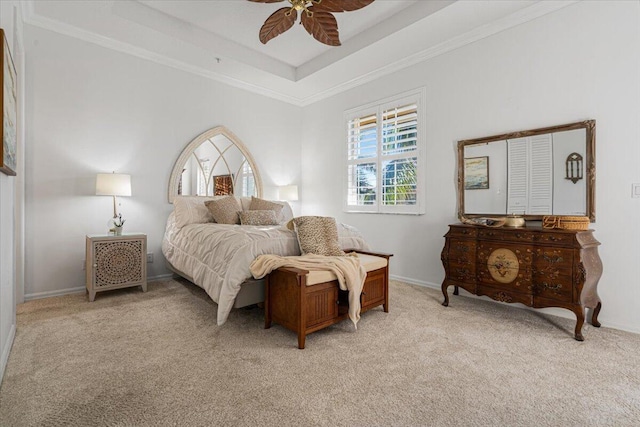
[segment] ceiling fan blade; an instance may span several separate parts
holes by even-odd
[[[262,3],[273,3],[285,1],[283,0],[249,0],[247,1]]]
[[[318,11],[320,10],[330,12],[339,12],[352,11],[360,9],[370,4],[375,0],[312,0],[313,8]]]
[[[331,13],[324,11],[314,11],[314,7],[307,8],[311,13],[303,12],[301,16],[301,22],[308,33],[312,35],[317,40],[322,43],[332,46],[340,46],[341,44],[339,38],[338,27],[336,18]]]
[[[264,23],[260,30],[259,37],[260,41],[265,44],[270,40],[283,33],[292,27],[297,18],[297,11],[294,9],[289,7],[285,7],[275,11]]]

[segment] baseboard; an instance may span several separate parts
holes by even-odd
[[[559,308],[545,308],[537,309],[517,304],[510,304],[497,301],[485,296],[479,296],[466,292],[464,289],[460,288],[460,292],[464,292],[464,296],[489,301],[500,304],[504,304],[518,308],[542,313],[563,318],[575,320],[575,315],[570,311]],[[390,279],[400,281],[406,283],[430,288],[440,290],[442,285],[434,283],[395,275],[389,275]],[[600,316],[599,320],[603,323],[603,327],[606,327],[614,329],[633,333],[640,334],[640,327],[635,325],[629,325],[608,321],[604,322]]]
[[[12,346],[14,341],[16,329],[16,325],[13,324],[8,335],[7,341],[3,349],[2,348],[2,353],[0,361],[0,385],[3,379],[8,360]]]
[[[436,284],[431,282],[423,281],[411,278],[395,275],[391,275],[388,277],[392,280],[395,280],[410,284],[436,289],[440,289],[441,285],[440,284]]]
[[[163,274],[162,274],[150,277],[148,277],[147,281],[149,282],[161,280],[178,277],[180,277],[171,272]]]
[[[78,293],[82,293],[86,291],[86,289],[83,285],[83,287],[77,287],[51,291],[32,293],[24,295],[24,300],[26,301],[45,298],[65,295]]]
[[[46,298],[65,295],[85,292],[86,288],[84,286],[82,287],[66,288],[66,289],[50,291],[27,294],[24,295],[24,301]],[[171,278],[175,276],[173,273],[167,273],[163,274],[150,277],[146,281],[149,282]]]

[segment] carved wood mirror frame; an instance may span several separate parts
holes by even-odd
[[[228,139],[241,152],[251,169],[255,184],[255,197],[262,197],[263,187],[261,177],[255,162],[249,151],[239,138],[227,128],[223,126],[217,126],[202,133],[192,140],[184,149],[178,158],[175,163],[170,177],[168,191],[168,199],[169,203],[173,203],[175,197],[178,196],[178,191],[182,174],[186,163],[200,145],[217,136],[222,135]]]
[[[529,130],[515,132],[485,137],[458,141],[457,148],[458,148],[457,159],[458,168],[457,177],[457,188],[458,216],[461,220],[464,217],[470,218],[477,217],[491,217],[506,216],[508,212],[503,215],[495,214],[465,213],[465,190],[464,167],[464,148],[468,146],[512,139],[579,129],[586,129],[585,154],[586,202],[585,211],[591,222],[595,222],[595,119],[573,123]],[[541,220],[543,215],[538,215],[524,214],[523,217],[528,220]]]

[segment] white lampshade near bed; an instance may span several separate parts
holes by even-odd
[[[297,185],[290,185],[286,186],[280,186],[278,189],[278,200],[287,201],[298,201],[298,189]]]

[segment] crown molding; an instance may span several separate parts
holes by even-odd
[[[568,0],[564,1],[542,1],[499,20],[482,26],[456,37],[407,57],[340,84],[311,96],[302,99],[302,106],[306,106],[393,73],[462,47],[514,27],[520,25],[578,2],[582,0]]]
[[[159,54],[134,45],[107,37],[55,20],[36,14],[33,7],[33,0],[23,2],[23,18],[25,23],[34,26],[78,39],[110,49],[151,61],[228,85],[302,107],[302,100],[298,98],[265,87],[250,83],[219,73]]]
[[[299,97],[284,92],[271,89],[263,85],[252,83],[157,53],[134,45],[97,34],[35,13],[32,0],[28,0],[21,3],[25,23],[72,37],[110,49],[135,56],[228,85],[297,106],[304,107],[414,65],[530,21],[576,3],[581,0],[542,1],[490,23],[479,27],[441,43],[351,79],[305,97]],[[294,83],[294,88],[305,84],[304,79]]]

